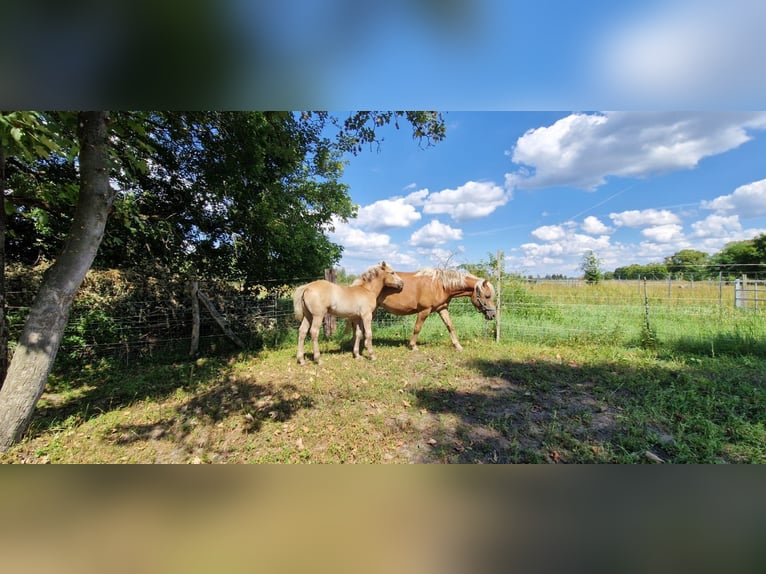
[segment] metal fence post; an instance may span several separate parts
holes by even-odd
[[[495,320],[496,332],[495,336],[496,342],[500,342],[500,302],[501,294],[502,272],[502,260],[503,254],[501,250],[498,250],[497,255],[497,275],[498,279],[496,289],[496,300],[495,304],[496,308],[496,315]]]

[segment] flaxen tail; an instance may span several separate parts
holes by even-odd
[[[297,288],[294,293],[293,297],[294,313],[295,317],[298,321],[302,321],[304,316],[303,307],[303,295],[307,285],[302,285]]]

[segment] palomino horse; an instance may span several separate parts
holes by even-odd
[[[449,301],[455,297],[470,296],[473,305],[489,320],[495,318],[494,288],[490,282],[463,271],[455,270],[426,268],[415,272],[398,272],[405,286],[399,291],[384,289],[378,297],[378,304],[391,314],[404,315],[418,314],[409,345],[412,350],[417,349],[417,338],[426,318],[434,311],[439,314],[448,330],[453,345],[459,351],[464,350],[457,338],[448,310]]]
[[[377,298],[385,286],[394,292],[402,289],[403,281],[390,266],[384,262],[365,271],[351,286],[341,286],[322,279],[296,288],[293,298],[295,316],[301,323],[299,329],[297,359],[299,364],[304,365],[304,343],[307,332],[311,335],[314,361],[319,363],[320,352],[318,342],[319,329],[326,314],[331,314],[337,317],[347,318],[356,325],[361,322],[364,330],[365,344],[370,359],[375,360],[372,344],[371,324],[373,313],[377,306]],[[356,328],[353,352],[354,358],[360,358],[359,347],[361,335],[361,328]]]

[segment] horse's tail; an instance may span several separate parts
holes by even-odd
[[[298,321],[302,321],[304,317],[303,304],[303,296],[307,285],[303,285],[296,288],[294,293],[293,298],[294,313],[295,317]]]

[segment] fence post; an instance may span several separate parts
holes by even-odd
[[[495,336],[496,342],[500,342],[500,301],[501,293],[502,271],[502,260],[503,254],[501,250],[498,250],[497,255],[497,278],[498,276],[496,292],[496,323],[495,321],[496,332]]]
[[[328,313],[323,320],[323,325],[325,336],[329,338],[334,336],[337,326],[337,320],[335,316]],[[324,270],[325,281],[326,280],[332,283],[336,283],[337,279],[337,273],[335,268],[329,268]]]
[[[719,273],[718,283],[719,289],[718,297],[719,305],[719,310],[723,309],[722,308],[722,286],[723,288],[722,279],[722,273],[720,270]]]
[[[744,308],[743,293],[743,287],[741,279],[735,279],[735,308]]]
[[[200,314],[198,294],[199,289],[198,280],[192,280],[190,284],[190,289],[192,313],[192,329],[191,342],[189,356],[194,357],[197,353],[199,348],[200,328]]]

